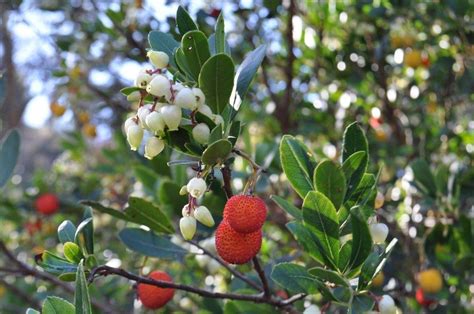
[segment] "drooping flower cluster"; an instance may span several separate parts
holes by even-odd
[[[206,98],[201,89],[183,84],[174,80],[167,70],[169,58],[166,53],[159,51],[149,51],[147,56],[156,69],[144,69],[140,71],[135,80],[135,90],[126,97],[130,101],[139,101],[139,107],[135,115],[127,119],[124,124],[124,129],[131,149],[135,151],[141,146],[145,132],[149,132],[150,136],[145,145],[145,157],[151,159],[158,155],[166,147],[164,138],[167,131],[176,131],[180,126],[191,125],[193,139],[199,144],[204,145],[208,144],[211,131],[207,123],[198,123],[194,117],[197,111],[206,116],[217,125],[223,123],[223,117],[213,113],[210,107],[206,105]]]

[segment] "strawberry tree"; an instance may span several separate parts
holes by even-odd
[[[168,33],[153,31],[148,36],[150,48],[147,54],[150,62],[136,77],[134,85],[121,91],[137,108],[125,121],[123,127],[130,149],[153,161],[172,148],[166,167],[187,166],[188,181],[182,185],[174,184],[161,196],[171,198],[175,203],[171,214],[155,203],[134,195],[129,197],[127,207],[122,210],[106,206],[108,202],[83,201],[83,219],[76,224],[67,219],[58,226],[58,239],[63,244],[60,252],[45,251],[35,257],[37,265],[60,280],[76,282],[74,303],[55,297],[48,297],[42,307],[43,313],[92,313],[97,306],[90,297],[90,289],[105,276],[123,277],[136,286],[138,297],[144,307],[154,309],[165,307],[177,291],[212,299],[225,299],[225,310],[231,312],[243,307],[248,313],[270,308],[294,313],[304,308],[302,300],[316,294],[320,296],[321,311],[346,310],[350,313],[378,310],[383,313],[396,313],[395,301],[388,295],[375,295],[367,289],[384,264],[398,240],[394,239],[387,243],[388,227],[377,220],[377,175],[369,172],[369,148],[364,132],[356,122],[348,125],[343,135],[340,160],[318,160],[300,138],[289,135],[282,136],[279,149],[280,164],[284,175],[300,201],[294,202],[282,195],[274,195],[270,198],[292,218],[285,226],[299,245],[297,253],[284,260],[274,260],[263,266],[258,255],[266,236],[266,217],[272,214],[266,202],[255,193],[260,178],[267,176],[269,165],[260,165],[237,144],[247,121],[239,121],[238,114],[254,76],[265,56],[266,46],[260,46],[247,55],[237,68],[228,48],[222,15],[217,20],[214,33],[208,37],[201,32],[185,10],[179,7],[176,20],[181,38],[179,42]],[[193,285],[179,283],[162,268],[144,274],[145,264],[151,260],[178,260],[186,267],[186,256],[198,254],[208,258],[205,263],[216,262],[244,285],[238,292],[214,291],[202,287],[198,277]],[[94,215],[107,215],[124,222],[118,236],[127,249],[146,257],[139,271],[103,263],[104,252],[97,251],[94,235],[101,232],[94,224]],[[234,184],[236,158],[240,158],[248,164],[250,172],[237,174],[246,181],[242,187]],[[224,210],[218,213],[212,206],[221,200],[225,202]],[[250,262],[258,278],[250,277],[251,267],[235,268]],[[312,304],[305,310],[312,313],[320,309]],[[101,312],[114,312],[101,306]],[[29,308],[28,313],[38,312]]]

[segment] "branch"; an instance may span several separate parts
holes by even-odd
[[[259,291],[262,291],[262,288],[254,282],[243,275],[243,274],[232,268],[223,260],[219,257],[213,254],[208,250],[201,246],[201,245],[194,241],[187,241],[194,245],[200,249],[207,255],[215,260],[225,268],[236,277],[243,281],[252,287]]]
[[[89,282],[93,282],[95,278],[103,276],[114,275],[126,278],[135,282],[141,283],[163,288],[170,288],[190,292],[207,298],[220,299],[225,299],[247,301],[258,303],[265,303],[280,308],[285,308],[288,306],[304,297],[304,295],[298,295],[285,300],[280,300],[273,298],[269,298],[265,297],[261,294],[247,295],[243,294],[213,292],[208,290],[197,288],[191,286],[165,281],[153,279],[136,275],[119,268],[115,268],[104,265],[96,267],[92,270],[89,276]]]
[[[224,186],[223,187],[225,193],[227,198],[229,199],[230,198],[234,195],[233,194],[231,183],[231,170],[229,166],[227,165],[226,165],[220,169],[223,177]]]
[[[257,257],[255,255],[252,260],[256,271],[258,274],[263,286],[264,292],[264,296],[268,298],[271,296],[271,292],[264,272],[259,262]]]

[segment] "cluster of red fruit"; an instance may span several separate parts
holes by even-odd
[[[51,215],[55,213],[56,213],[59,208],[59,200],[56,195],[55,195],[51,193],[47,193],[40,195],[35,201],[34,206],[37,212],[46,215]]]
[[[168,303],[172,299],[174,295],[175,289],[171,288],[162,288],[155,286],[147,284],[139,283],[137,289],[138,297],[141,302],[143,306],[149,309],[158,309],[162,307]],[[171,276],[166,273],[161,271],[153,271],[148,277],[155,280],[168,282],[172,282]]]
[[[230,198],[225,205],[222,222],[218,227],[216,233],[216,246],[217,252],[222,259],[231,264],[244,264],[250,261],[260,250],[262,242],[262,229],[266,216],[267,211],[265,203],[259,197],[247,195],[238,195]]]

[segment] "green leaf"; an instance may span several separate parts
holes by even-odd
[[[181,43],[181,48],[186,60],[187,65],[192,74],[194,78],[198,78],[202,68],[204,64],[210,57],[210,53],[208,44],[206,36],[200,31],[195,30],[186,33],[182,38]]]
[[[63,299],[55,296],[48,296],[43,304],[42,309],[42,313],[45,314],[74,314],[76,313],[74,305]],[[33,313],[35,312],[31,312],[29,313]]]
[[[363,169],[367,166],[363,166],[367,163],[367,153],[364,151],[358,151],[347,158],[344,162],[342,166],[342,170],[346,179],[347,191],[344,199],[348,199],[352,194],[354,192],[363,176],[364,172]]]
[[[233,121],[230,127],[228,138],[228,139],[232,144],[234,147],[240,134],[241,129],[241,125],[240,121]]]
[[[215,29],[215,49],[216,53],[226,53],[225,48],[226,44],[225,33],[224,27],[225,28],[223,16],[222,11],[216,22]]]
[[[210,35],[208,39],[209,48],[210,48],[211,55],[214,55],[218,53],[216,50],[216,33],[215,35],[214,33]],[[224,43],[225,44],[224,49],[224,53],[230,56],[231,56],[231,52],[230,47],[226,39]]]
[[[17,130],[11,130],[3,142],[0,147],[0,188],[4,186],[9,179],[13,172],[17,162],[19,153],[20,140],[20,136]]]
[[[253,79],[265,56],[266,45],[262,45],[257,48],[248,54],[247,55],[244,60],[238,68],[235,75],[234,82],[238,83],[234,86],[234,90],[231,97],[231,104],[236,113],[238,111],[245,96]]]
[[[222,124],[219,124],[213,129],[212,130],[209,137],[209,143],[213,143],[223,138],[223,133]]]
[[[122,88],[120,91],[123,95],[127,96],[136,91],[138,91],[142,90],[141,88],[137,87],[124,87],[126,88]]]
[[[60,281],[70,282],[74,282],[76,279],[76,273],[74,272],[70,272],[72,273],[65,273],[58,276],[58,279],[62,280]]]
[[[271,195],[271,199],[282,209],[297,220],[299,221],[303,219],[302,212],[301,210],[286,200],[280,197],[275,195]]]
[[[178,47],[175,52],[175,62],[177,65],[180,71],[185,74],[188,80],[193,81],[197,81],[198,77],[195,77],[191,69],[188,64],[185,56],[183,50],[179,47]]]
[[[165,33],[157,31],[151,31],[148,36],[148,40],[150,45],[153,50],[165,52],[168,56],[172,66],[176,67],[176,63],[175,63],[173,55],[174,55],[175,51],[180,45],[169,33]]]
[[[170,241],[170,238],[165,236],[157,235],[151,231],[146,231],[142,229],[134,228],[124,228],[119,234],[120,240],[130,249],[141,254],[152,257],[156,257],[171,260],[182,259],[188,252]]]
[[[326,282],[326,281],[331,283],[349,288],[350,288],[350,286],[346,279],[336,272],[328,269],[326,269],[319,267],[315,267],[310,269],[309,268],[309,273],[314,276],[321,280],[322,282]]]
[[[368,143],[363,130],[361,128],[356,121],[348,126],[345,130],[343,137],[343,163],[347,160],[355,153],[361,151],[365,152],[365,156],[362,160],[359,166],[356,170],[352,172],[350,178],[346,176],[348,188],[345,198],[348,199],[357,186],[359,181],[362,176],[366,171],[368,162]],[[346,173],[347,170],[343,171]]]
[[[158,180],[158,174],[148,167],[144,165],[138,164],[140,165],[135,165],[133,168],[134,174],[136,179],[141,182],[144,186],[144,187],[153,192],[156,188],[156,184]]]
[[[344,199],[346,187],[346,183],[344,174],[340,167],[336,165],[333,161],[329,160],[323,160],[316,168],[314,174],[314,185],[316,189],[328,197],[334,205],[336,209],[339,209]]]
[[[68,261],[69,261],[76,264],[80,262],[83,257],[83,255],[80,248],[76,243],[72,242],[66,242],[64,245],[63,249],[64,251],[64,255]]]
[[[130,197],[128,201],[129,205],[125,210],[126,216],[134,222],[140,224],[147,226],[154,231],[160,233],[174,233],[174,229],[168,217],[157,207],[152,204],[152,203],[140,198],[134,197]]]
[[[57,233],[58,235],[59,241],[64,244],[64,243],[69,242],[74,242],[75,235],[76,231],[76,228],[74,224],[69,220],[64,220],[58,227]]]
[[[342,270],[346,269],[347,266],[350,261],[350,258],[352,250],[352,240],[349,240],[341,246],[339,253],[338,269]]]
[[[319,284],[316,278],[309,274],[307,270],[303,266],[291,263],[281,263],[274,266],[271,274],[271,278],[279,285],[293,293],[303,293],[312,294],[316,292]]]
[[[98,202],[92,201],[81,201],[80,203],[84,205],[89,206],[94,209],[102,213],[111,215],[112,216],[119,219],[132,222],[129,217],[127,217],[125,213],[121,211],[111,208],[104,206]]]
[[[368,226],[365,219],[362,215],[359,207],[355,207],[350,209],[351,222],[353,237],[352,248],[350,260],[348,269],[352,270],[356,268],[362,264],[370,253],[372,246],[372,242],[371,237]]]
[[[206,148],[202,155],[202,162],[206,165],[211,165],[220,164],[224,162],[232,150],[232,146],[231,142],[225,139],[223,139],[213,143]]]
[[[333,267],[338,264],[340,240],[339,239],[339,227],[336,210],[330,200],[322,193],[315,191],[311,191],[305,196],[303,204],[303,213],[304,225],[308,227],[311,232],[317,237],[325,253],[328,257]]]
[[[79,245],[81,245],[81,235],[83,236],[84,244],[87,253],[89,254],[93,254],[94,247],[93,246],[93,220],[91,212],[92,212],[90,208],[87,208],[87,212],[86,210],[84,214],[84,219],[79,225],[77,228],[74,239],[74,242],[78,244]]]
[[[228,104],[230,95],[231,95],[234,83],[233,79],[234,73],[234,65],[232,59],[226,54],[221,53],[215,55],[210,58],[203,64],[199,77],[199,85],[206,97],[206,101],[213,111],[214,112],[220,114]]]
[[[298,140],[289,135],[284,135],[280,143],[280,147],[279,149],[282,168],[294,190],[299,194],[301,198],[304,198],[308,192],[314,189],[312,180],[315,162],[312,154],[306,146]]]
[[[197,30],[198,28],[197,26],[186,10],[181,6],[179,6],[177,11],[176,20],[177,24],[180,34],[184,35],[186,33],[193,30]]]
[[[351,306],[348,312],[350,314],[355,314],[364,313],[368,312],[373,309],[375,302],[372,298],[366,295],[357,295],[353,298]]]
[[[35,260],[37,264],[45,270],[45,271],[58,276],[62,274],[67,273],[76,272],[78,266],[74,264],[65,259],[54,254],[48,251],[45,251],[41,254],[35,256]]]
[[[425,160],[421,159],[417,159],[411,163],[410,166],[413,171],[414,177],[415,182],[417,187],[424,193],[434,198],[436,197],[437,188],[436,185],[436,181],[433,174],[430,169],[428,164]]]
[[[92,314],[91,303],[87,283],[83,267],[83,262],[81,261],[78,266],[76,276],[75,302],[76,314]]]
[[[397,242],[397,239],[392,239],[392,241],[387,245],[385,249],[380,255],[378,251],[372,252],[367,258],[361,268],[361,271],[359,276],[358,289],[359,291],[363,290],[370,284],[372,280],[382,269],[386,261],[390,255]]]
[[[303,247],[304,251],[308,253],[313,258],[321,264],[325,264],[325,261],[327,261],[327,257],[324,254],[321,248],[321,245],[317,237],[311,233],[301,222],[293,221],[286,224],[286,226],[298,243]]]
[[[34,309],[30,308],[28,308],[25,313],[26,314],[41,314],[40,312]],[[70,313],[74,313],[74,309],[73,312]],[[43,310],[44,312],[44,309]]]

